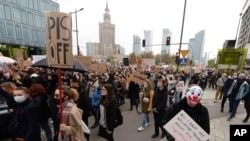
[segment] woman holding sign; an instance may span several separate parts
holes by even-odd
[[[163,118],[162,123],[163,125],[167,123],[181,111],[185,111],[194,121],[195,122],[208,134],[210,134],[210,125],[209,114],[207,108],[200,103],[203,93],[204,93],[201,87],[197,85],[191,85],[188,89],[187,88],[186,97],[182,99],[178,102],[173,104],[172,106],[168,108]],[[174,141],[175,139],[176,138],[171,135],[171,131],[167,130],[166,135],[167,140],[170,141]],[[165,126],[164,127],[166,130]]]

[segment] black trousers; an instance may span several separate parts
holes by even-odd
[[[113,132],[114,132],[113,130],[111,134],[108,134],[106,128],[105,128],[101,125],[99,125],[99,129],[98,136],[105,138],[107,141],[114,141]]]
[[[155,134],[159,134],[159,128],[161,128],[162,133],[166,134],[165,133],[165,131],[162,125],[162,120],[164,116],[165,112],[163,111],[161,111],[157,113],[155,112],[153,112],[154,118],[155,133]]]

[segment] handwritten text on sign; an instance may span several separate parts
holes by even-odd
[[[176,116],[172,118],[169,122],[164,125],[164,127],[176,140],[181,141],[206,141],[209,139],[209,135],[190,117],[185,111],[181,110]]]
[[[66,13],[52,12],[48,13],[45,13],[45,17],[46,25],[45,29],[46,33],[47,56],[48,58],[48,66],[53,67],[68,68],[72,68],[73,66],[72,44],[72,29],[71,15]]]

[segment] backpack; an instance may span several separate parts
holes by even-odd
[[[122,116],[121,111],[119,107],[117,107],[115,113],[116,111],[116,118],[115,123],[116,121],[116,127],[119,126],[123,124],[123,114]]]

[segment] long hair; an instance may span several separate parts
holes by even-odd
[[[77,101],[79,99],[79,95],[78,91],[74,88],[71,88],[65,85],[61,85],[63,86],[61,88],[63,89],[61,89],[64,96],[68,96],[68,99],[74,99],[72,100]],[[59,87],[56,88],[59,90]]]
[[[152,90],[152,86],[150,81],[147,79],[144,81],[147,83],[148,87],[144,89],[147,91],[148,91]]]
[[[100,104],[101,104],[105,107],[107,107],[110,103],[110,102],[114,95],[114,89],[112,85],[108,83],[103,85],[105,86],[104,87],[107,91],[107,95],[105,96],[102,95],[100,100]]]

